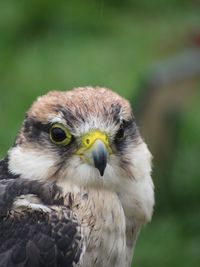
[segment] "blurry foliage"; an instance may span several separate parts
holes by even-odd
[[[200,154],[200,126],[199,122],[200,112],[199,106],[200,100],[200,94],[198,94],[194,104],[189,111],[182,114],[177,136],[178,141],[174,155],[171,155],[173,162],[166,171],[166,175],[164,179],[168,179],[168,193],[163,195],[163,191],[160,186],[157,189],[157,203],[156,208],[157,220],[149,226],[144,229],[138,241],[138,247],[142,242],[141,249],[136,256],[136,266],[168,266],[199,266],[200,260],[199,250],[200,240],[200,226],[199,228],[200,214],[199,202],[200,190],[199,182],[200,174],[199,162]],[[159,177],[159,183],[164,182],[163,177]],[[144,251],[147,251],[144,256]]]
[[[199,159],[200,153],[200,120],[199,105],[200,93],[190,110],[186,113],[182,119],[182,121],[179,133],[179,139],[176,154],[175,156],[176,160],[173,165],[171,176],[171,184],[174,204],[179,207],[180,210],[184,211],[188,208],[189,210],[194,211],[200,205],[198,204],[200,193],[200,187],[198,186],[200,177]]]
[[[106,1],[98,0],[55,1],[23,0],[0,1],[0,112],[1,125],[0,130],[0,155],[3,156],[12,143],[23,119],[24,113],[36,97],[52,89],[60,89],[65,90],[76,86],[93,85],[102,85],[112,88],[124,96],[134,101],[141,81],[141,77],[154,61],[160,60],[187,48],[189,44],[187,39],[193,29],[199,27],[200,20],[199,11],[199,2],[186,0],[136,0],[110,0]],[[146,267],[151,266],[179,266],[184,267],[189,266],[198,267],[200,262],[199,250],[200,242],[199,224],[200,214],[198,205],[200,192],[200,170],[199,166],[200,150],[199,97],[197,97],[193,107],[172,122],[176,126],[175,151],[169,164],[163,164],[162,177],[156,172],[156,210],[152,223],[142,231],[136,249],[134,266]]]

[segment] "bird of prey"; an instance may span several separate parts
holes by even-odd
[[[141,227],[151,219],[154,205],[154,188],[151,176],[151,155],[138,130],[129,102],[111,90],[99,87],[81,87],[68,91],[52,91],[36,100],[26,114],[24,121],[13,145],[9,150],[5,158],[0,163],[0,267],[70,267],[74,266],[85,267],[130,267],[136,240]]]

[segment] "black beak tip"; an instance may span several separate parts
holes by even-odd
[[[104,174],[105,169],[101,169],[101,171],[99,168],[100,175],[103,176]]]

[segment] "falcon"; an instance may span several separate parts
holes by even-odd
[[[14,143],[3,160],[0,161],[0,267],[70,267],[74,266],[85,267],[130,267],[135,244],[141,227],[151,220],[154,203],[154,188],[151,176],[151,155],[145,143],[141,137],[133,115],[130,103],[111,90],[99,87],[82,87],[67,91],[52,91],[36,100],[26,114],[24,121]]]

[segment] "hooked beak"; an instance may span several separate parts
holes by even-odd
[[[111,148],[110,148],[108,139],[107,135],[101,132],[97,131],[94,131],[87,134],[83,137],[82,136],[81,145],[77,152],[77,154],[88,163],[98,169],[101,176],[103,176],[106,168],[107,163],[109,156],[112,152]]]
[[[105,169],[107,164],[108,153],[104,144],[101,140],[96,140],[93,146],[94,146],[93,150],[92,151],[92,155],[95,168],[97,168],[99,171],[101,176],[105,175],[104,174]]]

